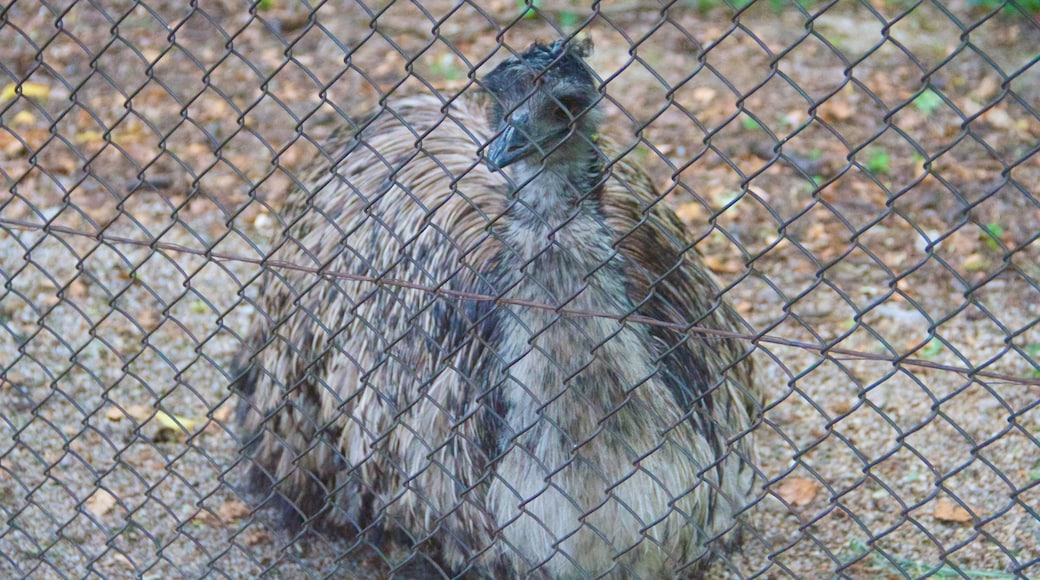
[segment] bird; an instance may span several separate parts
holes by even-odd
[[[427,94],[387,98],[376,111],[345,126],[330,138],[324,154],[287,195],[282,213],[286,218],[260,277],[253,318],[236,361],[235,388],[248,482],[260,505],[277,506],[290,522],[406,552],[393,566],[416,554],[428,554],[445,575],[565,578],[607,575],[648,578],[697,572],[740,543],[741,515],[755,499],[758,480],[750,434],[763,405],[752,362],[753,346],[737,337],[746,328],[706,269],[676,214],[665,205],[646,172],[606,133],[600,86],[588,64],[590,41],[560,40],[513,53],[456,98]]]

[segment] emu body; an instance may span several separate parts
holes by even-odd
[[[448,108],[432,96],[393,100],[338,147],[286,201],[288,222],[271,258],[324,269],[506,299],[503,304],[451,298],[411,288],[273,269],[263,275],[258,314],[241,357],[241,414],[253,481],[296,520],[353,534],[394,532],[414,549],[435,552],[454,573],[534,574],[555,577],[613,574],[648,578],[677,573],[722,551],[732,541],[735,514],[748,502],[754,480],[749,445],[741,436],[750,428],[757,399],[745,346],[738,341],[597,317],[563,315],[559,309],[644,316],[723,329],[739,328],[736,318],[704,272],[673,213],[662,207],[646,175],[624,160],[614,163],[610,141],[597,137],[596,89],[577,51],[558,44],[536,46],[499,66],[483,80],[488,92],[459,99]],[[552,309],[516,305],[517,300],[550,305]]]

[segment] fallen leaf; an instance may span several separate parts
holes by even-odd
[[[854,108],[849,102],[845,101],[831,99],[825,102],[819,109],[819,115],[826,121],[831,122],[848,120],[855,113]]]
[[[92,514],[96,516],[101,516],[109,512],[116,504],[116,497],[104,489],[98,489],[85,503],[86,509]]]
[[[2,131],[0,134],[0,151],[9,156],[13,156],[22,150],[22,146],[21,142],[8,132]]]
[[[966,509],[955,503],[945,499],[937,500],[933,515],[937,520],[960,523],[967,523],[972,521],[971,515]]]
[[[77,279],[71,282],[66,292],[66,296],[77,300],[85,298],[87,295],[87,285],[81,280]]]
[[[124,555],[120,553],[116,552],[110,552],[110,557],[121,565],[129,570],[133,570],[136,571],[136,566]]]
[[[212,415],[213,419],[223,423],[227,422],[233,410],[232,406],[226,404],[217,409]]]
[[[809,504],[815,497],[817,493],[817,487],[815,482],[809,479],[797,477],[793,477],[786,480],[777,487],[776,492],[787,504],[794,506],[803,506]]]
[[[1003,108],[991,107],[980,117],[992,125],[995,129],[1006,130],[1012,127],[1013,123],[1013,119],[1006,109]]]
[[[840,400],[832,403],[831,408],[832,412],[839,415],[847,413],[853,408],[853,402],[850,400]]]
[[[86,144],[99,145],[104,142],[104,135],[102,132],[94,130],[87,130],[76,133],[72,140],[77,144]]]
[[[696,202],[686,202],[679,205],[675,210],[678,217],[685,223],[689,223],[702,220],[704,213],[704,209],[702,205]]]
[[[962,261],[962,266],[966,271],[973,272],[984,271],[989,267],[989,263],[984,256],[978,253],[973,253],[966,257]]]
[[[712,255],[706,255],[704,259],[705,266],[710,270],[717,273],[738,273],[744,270],[743,266],[734,260],[722,260]]]
[[[247,516],[251,513],[251,509],[247,505],[240,501],[236,500],[230,500],[225,502],[217,508],[217,514],[223,522],[229,523],[233,521]]]
[[[177,432],[190,431],[196,426],[197,421],[177,415],[170,415],[159,409],[156,413],[156,418],[163,427],[177,431]]]
[[[717,93],[714,89],[707,87],[697,87],[692,93],[693,99],[702,104],[707,104],[715,100]]]
[[[23,110],[15,114],[10,123],[9,126],[31,126],[36,124],[36,117],[31,112]]]
[[[151,417],[153,410],[151,407],[143,405],[132,405],[125,407],[125,412],[136,421],[141,422],[147,420]]]
[[[244,535],[244,541],[247,546],[254,546],[262,543],[266,543],[272,540],[271,534],[265,530],[252,530]]]
[[[44,99],[49,98],[50,88],[45,85],[29,82],[25,82],[20,85],[21,94],[26,97],[40,99]],[[6,102],[14,98],[18,93],[19,85],[16,83],[11,83],[4,87],[0,93],[0,103]]]
[[[973,94],[975,98],[981,101],[988,101],[994,96],[1000,88],[1000,83],[995,75],[986,75],[977,83],[974,89]]]
[[[754,307],[752,303],[744,300],[734,300],[734,309],[742,316],[746,317],[752,312]]]
[[[155,311],[150,309],[142,310],[136,316],[135,321],[144,331],[149,332],[153,330],[158,326],[159,318]]]

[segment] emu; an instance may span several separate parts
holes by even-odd
[[[451,575],[578,577],[605,575],[652,578],[698,570],[738,540],[737,514],[753,500],[755,476],[748,437],[760,402],[746,343],[724,336],[681,331],[681,324],[738,331],[740,322],[701,265],[680,223],[640,168],[617,156],[618,147],[601,134],[600,91],[585,61],[587,44],[559,42],[535,45],[498,65],[480,81],[481,88],[447,105],[431,95],[392,99],[348,136],[338,136],[327,163],[319,164],[286,199],[286,225],[270,257],[310,269],[268,268],[263,275],[256,316],[238,360],[244,448],[254,489],[299,524],[431,555]],[[675,323],[647,325],[646,318]]]

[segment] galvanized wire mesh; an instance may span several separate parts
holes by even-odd
[[[370,283],[391,292],[416,292],[432,305],[483,304],[492,309],[548,309],[560,317],[595,317],[745,341],[764,397],[753,431],[759,482],[741,527],[745,547],[717,557],[705,577],[1040,577],[1040,227],[1040,26],[1034,1],[683,2],[605,4],[423,1],[366,3],[72,2],[10,2],[0,10],[0,277],[0,575],[7,577],[451,576],[430,537],[380,538],[306,526],[288,529],[244,487],[243,433],[236,425],[235,358],[262,348],[307,349],[302,344],[250,344],[250,322],[261,318],[263,274],[329,284]],[[602,85],[605,131],[618,136],[618,158],[645,169],[663,206],[671,209],[745,325],[727,331],[627,312],[601,312],[454,288],[435,279],[386,277],[282,259],[276,251],[298,216],[282,210],[288,191],[309,190],[343,158],[343,145],[371,114],[404,95],[432,94],[446,103],[471,96],[494,65],[531,44],[587,36],[597,45],[588,62]]]

